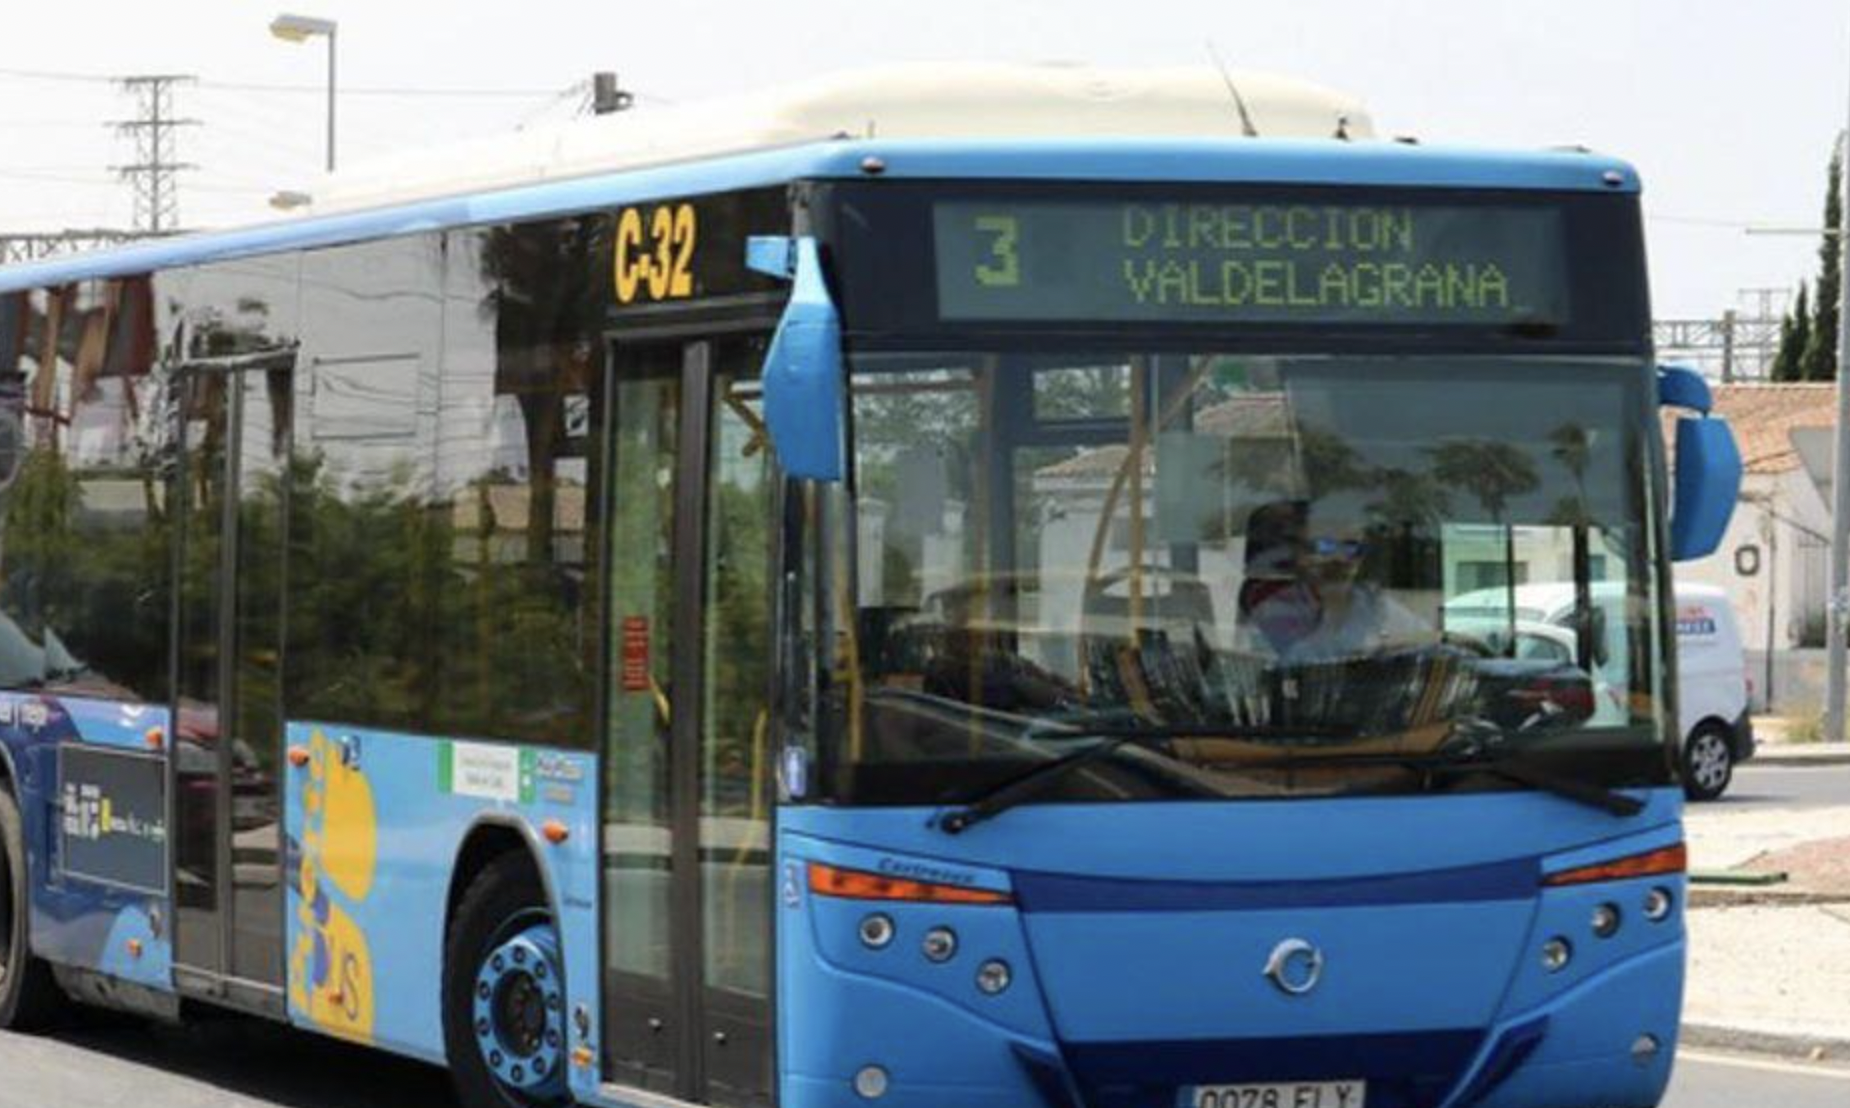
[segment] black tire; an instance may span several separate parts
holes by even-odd
[[[30,955],[27,865],[21,813],[12,795],[0,785],[0,1030],[33,1031],[49,1026],[63,1006],[63,996],[52,977],[49,966]]]
[[[1682,754],[1682,776],[1686,796],[1693,801],[1711,801],[1721,796],[1731,784],[1735,763],[1732,736],[1724,725],[1711,720],[1697,726],[1684,743]]]
[[[471,881],[453,916],[446,941],[443,998],[443,1018],[447,1058],[457,1096],[463,1108],[531,1108],[564,1103],[566,1097],[536,1099],[505,1086],[489,1068],[474,1027],[474,993],[478,975],[490,955],[506,940],[538,922],[553,923],[544,892],[531,861],[523,853],[511,852],[494,859]]]

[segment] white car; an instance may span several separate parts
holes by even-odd
[[[1675,609],[1682,778],[1687,796],[1697,801],[1718,798],[1730,784],[1736,764],[1753,756],[1756,746],[1748,710],[1749,685],[1742,642],[1730,603],[1723,589],[1705,584],[1681,583],[1676,586]],[[1574,587],[1567,582],[1519,585],[1515,590],[1517,657],[1574,659]],[[1445,604],[1447,628],[1476,634],[1478,624],[1496,624],[1510,601],[1504,589],[1485,589],[1454,597]],[[1590,592],[1604,637],[1603,658],[1627,657],[1616,637],[1624,634],[1622,585],[1595,582]],[[1594,724],[1625,719],[1622,691],[1627,683],[1624,673],[1602,673],[1605,662],[1594,666]]]

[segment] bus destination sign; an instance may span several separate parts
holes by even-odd
[[[1238,323],[1382,325],[1561,325],[1568,315],[1568,288],[1560,213],[1545,207],[1342,202],[995,201],[938,201],[933,210],[939,318],[948,321]]]

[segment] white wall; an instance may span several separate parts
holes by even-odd
[[[1805,548],[1830,531],[1828,508],[1815,485],[1801,468],[1786,473],[1750,475],[1744,482],[1742,496],[1722,543],[1713,556],[1675,566],[1677,579],[1709,583],[1723,588],[1731,598],[1747,649],[1763,657],[1769,647],[1775,654],[1798,648],[1808,619],[1822,614],[1826,593],[1823,557]],[[1759,550],[1759,572],[1747,576],[1738,571],[1745,546]],[[1756,689],[1764,682],[1756,670]]]

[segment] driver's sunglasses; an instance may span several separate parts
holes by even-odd
[[[1327,538],[1312,539],[1309,545],[1311,552],[1320,557],[1339,557],[1349,559],[1359,559],[1368,549],[1367,544],[1361,541]]]

